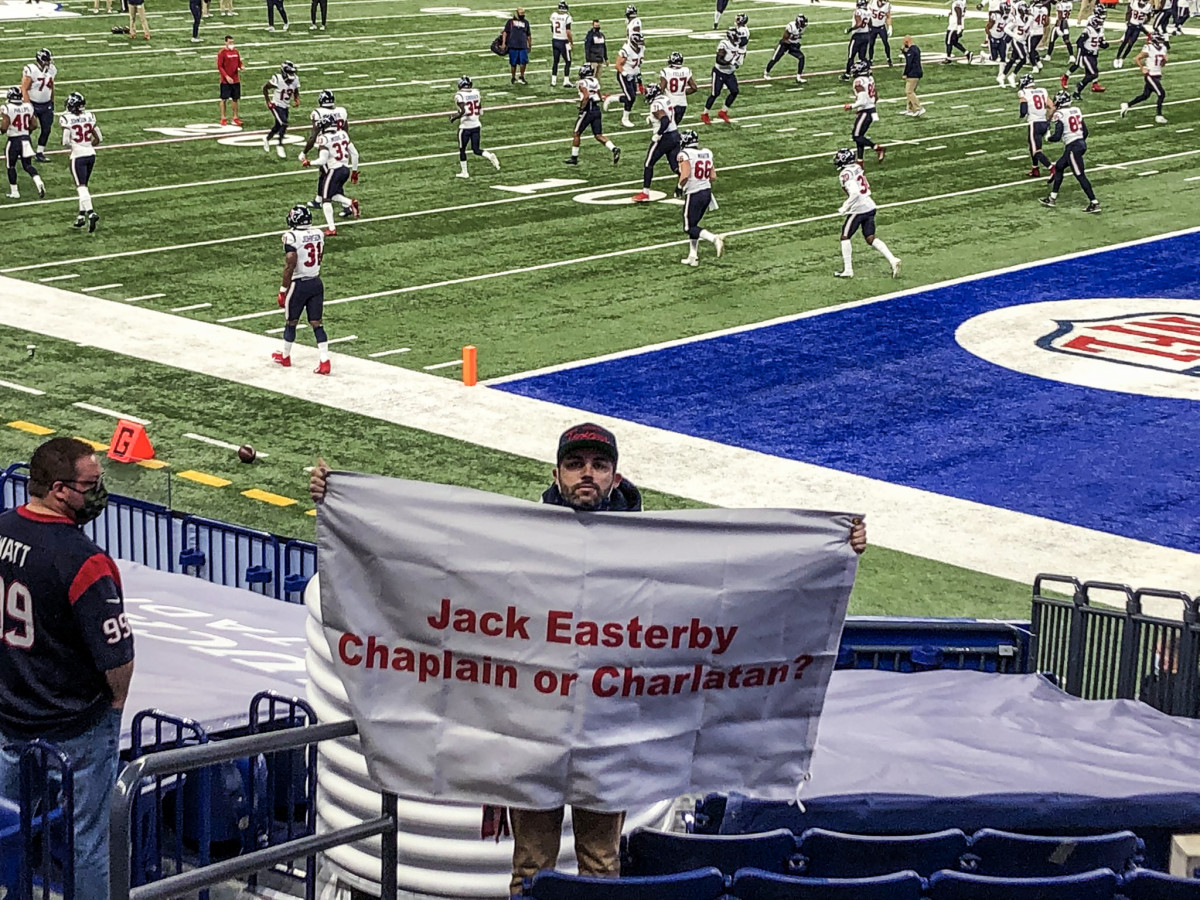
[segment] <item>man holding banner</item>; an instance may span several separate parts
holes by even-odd
[[[511,893],[520,894],[524,880],[557,864],[565,805],[570,805],[580,874],[619,876],[619,843],[626,807],[704,789],[753,787],[766,796],[790,795],[805,775],[856,565],[867,538],[862,519],[823,513],[700,510],[632,517],[558,517],[498,496],[403,481],[386,500],[378,478],[358,489],[359,475],[339,473],[329,491],[329,469],[322,459],[311,474],[310,495],[319,505],[322,619],[337,670],[347,690],[373,779],[402,795],[510,806],[514,844]],[[641,512],[641,493],[617,472],[617,440],[609,430],[587,422],[568,429],[559,438],[554,479],[541,501],[577,512]],[[744,727],[756,728],[740,770],[729,771],[729,755]],[[393,748],[432,747],[428,759]],[[778,731],[762,723],[766,715],[779,717]],[[786,548],[807,539],[797,559]],[[401,501],[405,522],[391,522]],[[395,564],[411,552],[415,566]]]

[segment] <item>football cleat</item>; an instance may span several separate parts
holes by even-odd
[[[891,273],[893,278],[897,278],[900,276],[901,266],[901,260],[897,257],[891,265]]]
[[[1065,90],[1068,87],[1069,81],[1068,75],[1065,73],[1060,76],[1060,82],[1061,88]]]
[[[635,203],[644,203],[650,200],[649,194],[644,190],[634,195],[631,199]]]
[[[1048,174],[1047,179],[1048,183],[1052,183],[1056,173],[1056,164],[1052,163],[1048,170]]]
[[[276,152],[278,157],[282,159],[286,159],[286,153],[281,143],[276,146]]]
[[[1122,68],[1123,64],[1123,60],[1118,57],[1113,60],[1113,68],[1118,69]]]
[[[853,270],[846,270],[844,271],[835,272],[835,276],[841,278],[853,278]]]
[[[1015,74],[1010,73],[1007,78],[1008,87],[1014,90],[1017,86],[1017,82]]]
[[[1097,82],[1092,84],[1091,89],[1092,93],[1101,93],[1106,92],[1106,88]]]
[[[763,80],[771,80],[772,77],[768,69],[764,71],[762,76]]]
[[[619,147],[614,147],[612,151],[613,160],[613,164],[616,165],[618,164],[621,156],[621,151]]]
[[[1041,173],[1039,167],[1035,166],[1027,173],[1027,177],[1040,177]]]
[[[1039,202],[1044,206],[1048,208],[1055,208],[1056,202],[1054,198],[1047,196],[1048,197],[1041,198]]]
[[[569,165],[578,166],[578,157],[572,156],[565,159],[565,164]]]
[[[358,199],[351,199],[350,209],[354,218],[356,219],[360,217],[361,213],[360,205]]]
[[[1168,124],[1168,120],[1164,116],[1160,115],[1155,115],[1155,122],[1158,124]]]
[[[1003,73],[998,73],[996,77],[996,81],[999,86],[1004,87],[1005,83],[1005,77]]]
[[[698,258],[691,256],[689,256],[681,260],[681,264],[692,267],[698,267]]]
[[[89,233],[95,233],[100,217],[93,209],[87,213],[88,225],[88,229]]]
[[[9,199],[20,199],[20,196],[18,188],[14,186],[10,188]]]
[[[48,162],[48,158],[46,157],[44,152],[38,151],[35,155],[36,161],[46,163],[44,162]]]
[[[285,356],[280,350],[272,353],[271,359],[277,364],[283,367],[290,367],[291,363],[290,356]]]
[[[83,212],[79,212],[74,222],[74,228],[81,228],[85,225],[86,221],[86,217]]]
[[[327,375],[331,374],[331,364],[329,360],[325,360],[320,362],[314,370],[314,374]]]
[[[331,227],[323,230],[323,234],[328,237],[337,236],[337,231],[336,227]]]
[[[38,193],[39,199],[45,199],[46,194],[45,189],[44,183],[39,182],[35,185]]]
[[[286,223],[289,228],[301,228],[312,224],[312,216],[309,207],[302,204],[297,204],[292,207],[287,214],[286,219]]]
[[[724,255],[723,254],[725,249],[725,241],[724,237],[716,234],[714,242],[715,252],[718,258]]]
[[[880,144],[876,144],[875,151],[877,155],[877,159],[880,163],[885,159],[885,147]]]
[[[1130,108],[1128,103],[1123,102],[1120,106],[1120,110],[1119,114],[1123,119],[1127,114]]]
[[[232,121],[234,125],[239,126],[239,128],[242,124],[242,120],[239,118],[235,117]]]
[[[219,124],[223,127],[227,125],[227,119],[223,117],[219,120]]]
[[[701,116],[701,122],[706,125],[711,125],[712,123],[710,115],[706,110]]]
[[[718,117],[727,124],[732,124],[731,119],[726,109],[722,108],[718,113]]]
[[[1101,207],[1098,200],[1091,200],[1084,210],[1085,213],[1097,214],[1101,212]]]
[[[796,83],[800,85],[804,85],[808,82],[799,74],[795,76]]]

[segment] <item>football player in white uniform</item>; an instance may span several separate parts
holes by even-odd
[[[1008,16],[1005,25],[1005,35],[1009,56],[997,76],[997,83],[1003,87],[1006,77],[1009,88],[1016,88],[1016,78],[1029,59],[1029,43],[1032,25],[1032,17],[1027,3],[1023,0],[1019,0]]]
[[[1101,208],[1085,172],[1084,159],[1088,129],[1081,110],[1073,104],[1073,97],[1061,89],[1054,98],[1054,108],[1051,120],[1052,128],[1047,139],[1052,142],[1063,141],[1064,152],[1052,169],[1051,189],[1049,195],[1039,201],[1045,206],[1053,208],[1068,165],[1090,202],[1084,211],[1088,213],[1101,213]]]
[[[871,124],[877,117],[876,107],[877,95],[875,83],[870,71],[869,63],[857,60],[852,68],[854,79],[852,86],[855,98],[853,102],[844,105],[844,109],[856,113],[851,135],[857,147],[857,161],[861,165],[866,147],[876,151],[878,161],[882,162],[885,155],[884,145],[873,142],[866,134]]]
[[[286,60],[281,66],[280,71],[272,76],[263,87],[263,96],[274,119],[274,124],[263,140],[263,150],[270,153],[270,140],[277,137],[277,155],[281,158],[286,158],[283,143],[288,125],[289,105],[298,107],[300,103],[300,85],[295,64]]]
[[[321,133],[320,123],[327,116],[332,116],[337,120],[339,128],[348,133],[348,114],[344,107],[337,105],[334,93],[327,89],[318,92],[318,107],[312,110],[310,114],[310,130],[303,148],[299,155],[299,159],[302,164],[315,144],[318,137]],[[321,207],[320,194],[310,203],[310,207],[317,209]]]
[[[79,211],[73,226],[80,228],[87,222],[90,233],[95,231],[100,217],[93,208],[89,184],[96,156],[95,147],[101,143],[102,136],[94,115],[86,109],[85,97],[74,91],[66,100],[66,111],[60,118],[60,124],[63,129],[63,145],[70,148],[69,166],[77,189]]]
[[[619,163],[621,151],[603,132],[601,103],[599,82],[594,76],[594,70],[590,64],[586,64],[579,69],[577,87],[579,92],[578,115],[573,132],[571,155],[565,162],[569,165],[578,165],[578,160],[581,135],[586,128],[590,128],[595,139],[612,152],[614,166]]]
[[[345,132],[339,128],[336,118],[330,114],[320,121],[321,134],[317,138],[316,146],[318,153],[316,160],[303,159],[302,165],[306,167],[315,162],[319,168],[320,174],[317,195],[327,223],[325,236],[336,236],[337,232],[333,217],[332,201],[338,202],[342,206],[341,214],[343,218],[359,218],[360,208],[358,200],[349,198],[343,193],[347,179],[357,185],[359,158],[358,151]]]
[[[786,24],[782,35],[772,58],[766,65],[763,77],[769,79],[773,68],[782,58],[785,54],[790,55],[797,60],[797,72],[795,78],[796,82],[802,85],[806,83],[803,74],[805,66],[805,56],[801,48],[801,44],[804,32],[808,24],[808,18],[803,15],[797,15],[793,21]],[[958,3],[965,0],[957,0]]]
[[[40,126],[36,147],[36,157],[39,162],[46,162],[45,149],[54,124],[54,89],[57,70],[52,61],[52,53],[48,48],[42,48],[36,54],[34,63],[24,65],[20,86],[24,101],[32,105],[34,115]]]
[[[680,263],[693,267],[698,266],[698,246],[700,239],[713,243],[718,257],[723,256],[725,238],[699,226],[703,216],[710,207],[715,211],[718,207],[712,195],[712,182],[717,178],[712,151],[699,146],[698,136],[694,130],[681,133],[680,140],[681,148],[678,154],[678,169],[679,179],[675,189],[675,197],[684,199],[683,214],[683,225],[690,242],[689,254]]]
[[[657,85],[651,84],[646,91],[646,98],[650,105],[650,114],[649,119],[654,129],[644,166],[642,191],[632,198],[635,203],[650,201],[649,193],[655,165],[659,159],[665,156],[672,171],[678,173],[678,154],[680,147],[680,139],[670,100]]]
[[[1129,0],[1126,12],[1126,29],[1113,61],[1113,68],[1121,68],[1125,60],[1140,37],[1148,38],[1150,34],[1148,23],[1153,13],[1153,8],[1150,0]]]
[[[748,26],[748,15],[745,13],[739,13],[735,19],[735,28],[738,34],[738,44],[743,50],[747,47],[750,40],[750,30]]]
[[[24,100],[20,87],[15,86],[8,89],[6,103],[0,107],[0,131],[7,133],[5,159],[11,199],[19,199],[16,167],[18,162],[31,177],[40,198],[45,198],[44,183],[31,161],[34,156],[30,135],[35,119],[32,105]]]
[[[642,23],[635,5],[631,4],[627,6],[625,13],[627,34],[626,37],[627,42],[635,34],[644,39],[642,31]]]
[[[570,87],[571,54],[573,47],[572,20],[566,0],[560,0],[556,11],[550,15],[551,39],[553,57],[551,86],[557,86],[560,61],[563,67],[563,87]]]
[[[633,128],[634,124],[629,117],[638,94],[644,90],[642,83],[641,69],[644,56],[644,42],[639,32],[632,35],[621,48],[617,55],[616,68],[620,96],[610,95],[604,98],[604,108],[607,110],[613,99],[619,99],[623,107],[622,125],[627,128]]]
[[[882,40],[888,66],[894,65],[890,54],[890,47],[888,39],[892,30],[891,0],[870,0],[868,7],[870,34],[868,53],[868,59],[873,65],[876,40]]]
[[[986,34],[989,50],[989,60],[1000,66],[1005,65],[1007,36],[1006,27],[1008,17],[1011,12],[1011,4],[1005,0],[994,11],[989,9],[989,17],[986,29]]]
[[[675,121],[677,125],[682,121],[688,105],[687,97],[698,90],[698,86],[689,67],[684,64],[684,58],[680,52],[672,52],[668,60],[668,65],[660,71],[659,85],[673,108]]]
[[[856,5],[852,15],[852,25],[846,29],[846,33],[850,35],[850,41],[848,45],[845,71],[839,78],[843,81],[850,81],[852,65],[855,61],[866,62],[868,58],[868,54],[870,35],[870,15],[868,9],[868,0],[856,0]]]
[[[1120,115],[1125,118],[1130,107],[1148,99],[1153,94],[1156,98],[1156,114],[1155,121],[1159,124],[1166,124],[1167,120],[1163,115],[1163,104],[1165,97],[1165,91],[1161,82],[1163,68],[1168,60],[1169,43],[1165,35],[1154,33],[1149,39],[1144,47],[1135,58],[1135,63],[1140,69],[1144,77],[1144,89],[1139,95],[1127,103],[1121,103]]]
[[[856,162],[855,153],[847,147],[837,150],[833,161],[838,174],[839,182],[845,197],[838,212],[845,217],[840,236],[840,244],[843,263],[843,270],[835,273],[838,277],[853,278],[852,251],[851,237],[860,229],[867,244],[883,255],[890,265],[893,279],[899,276],[901,262],[881,239],[876,239],[875,215],[877,206],[871,195],[870,187],[861,165]]]
[[[705,110],[700,119],[706,125],[712,125],[710,114],[712,108],[722,91],[728,91],[718,117],[728,124],[732,124],[728,111],[735,101],[739,93],[739,87],[736,72],[745,59],[745,50],[740,45],[740,38],[736,28],[729,28],[718,46],[712,73],[710,93],[705,102]]]
[[[948,16],[948,22],[945,40],[945,58],[943,62],[948,63],[952,61],[952,50],[957,49],[964,54],[968,64],[972,61],[973,53],[965,48],[961,42],[965,27],[966,0],[952,0]]]
[[[461,76],[458,82],[458,90],[453,98],[459,110],[450,116],[450,122],[459,122],[459,145],[460,171],[456,177],[469,178],[466,151],[469,145],[474,155],[484,157],[499,171],[500,166],[497,156],[489,150],[481,149],[481,96],[479,91],[473,87],[473,82],[468,76]]]
[[[1032,75],[1027,74],[1022,76],[1018,84],[1019,117],[1025,119],[1028,124],[1028,145],[1032,162],[1032,167],[1028,174],[1029,177],[1040,177],[1040,164],[1050,168],[1051,164],[1043,149],[1043,141],[1048,128],[1049,96],[1046,90],[1035,85]]]
[[[1032,0],[1030,7],[1030,15],[1031,25],[1029,39],[1029,56],[1028,61],[1033,73],[1040,72],[1043,67],[1043,63],[1039,49],[1049,22],[1051,0]]]
[[[288,230],[282,234],[285,263],[278,299],[278,305],[286,310],[282,349],[272,354],[273,361],[283,367],[291,367],[291,353],[301,314],[305,314],[318,348],[320,362],[314,371],[318,374],[330,375],[330,367],[327,334],[323,326],[323,313],[324,291],[320,271],[324,248],[324,238],[320,229],[313,226],[310,209],[303,205],[295,205],[289,212],[286,219]]]
[[[1073,96],[1078,100],[1086,86],[1091,83],[1093,92],[1099,93],[1105,90],[1097,81],[1099,69],[1098,53],[1109,46],[1104,36],[1104,17],[1098,13],[1089,20],[1086,27],[1076,41],[1076,54],[1073,58],[1067,72],[1060,77],[1061,88],[1066,89],[1069,82],[1069,74],[1082,67],[1084,71],[1084,77],[1077,86]]]
[[[1054,0],[1054,20],[1045,56],[1049,58],[1052,54],[1057,40],[1061,37],[1068,48],[1072,46],[1070,31],[1070,19],[1074,0]]]

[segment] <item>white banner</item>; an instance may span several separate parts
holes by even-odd
[[[694,510],[654,513],[587,513],[461,488],[338,472],[318,515],[322,617],[335,669],[345,685],[371,775],[383,787],[408,797],[548,808],[568,803],[598,810],[618,810],[685,793],[738,790],[764,798],[790,799],[807,772],[856,568],[856,556],[848,545],[851,515],[787,510]]]

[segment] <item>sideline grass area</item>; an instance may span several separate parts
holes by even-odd
[[[891,146],[887,161],[866,167],[879,203],[911,202],[879,213],[880,233],[904,260],[904,278],[893,283],[880,257],[856,243],[857,278],[848,284],[830,277],[839,266],[835,218],[733,237],[722,261],[706,253],[696,272],[679,266],[679,247],[328,306],[326,321],[340,353],[367,354],[409,346],[384,362],[416,368],[454,359],[466,342],[480,347],[480,376],[485,378],[740,324],[1199,223],[1195,154],[1108,170],[1100,166],[1193,150],[1190,130],[1200,122],[1200,43],[1193,35],[1175,39],[1166,76],[1169,125],[1155,125],[1150,104],[1119,120],[1115,109],[1142,87],[1135,67],[1114,71],[1104,54],[1106,95],[1087,94],[1082,104],[1092,128],[1087,159],[1105,211],[1101,217],[1082,216],[1083,196],[1069,177],[1055,212],[1036,204],[1046,185],[1025,180],[1024,140],[1014,92],[996,87],[991,67],[936,64],[946,17],[897,13],[894,39],[911,32],[925,49],[927,116],[902,118],[898,102],[883,102],[871,136]],[[598,144],[586,143],[578,170],[563,165],[573,113],[568,90],[550,88],[545,59],[548,5],[529,7],[537,41],[527,87],[510,85],[505,63],[485,51],[503,19],[419,11],[417,2],[363,3],[344,0],[325,34],[309,34],[301,6],[291,33],[265,34],[255,5],[234,20],[206,19],[203,45],[190,45],[190,18],[183,12],[156,17],[152,42],[112,40],[95,47],[68,37],[98,40],[113,18],[36,22],[36,37],[6,30],[4,57],[13,68],[45,43],[55,51],[60,69],[59,93],[82,89],[112,144],[163,138],[145,129],[215,122],[213,55],[225,30],[237,35],[247,66],[243,112],[248,129],[268,126],[260,86],[285,57],[297,62],[304,92],[292,134],[302,133],[319,88],[332,88],[347,107],[364,164],[359,196],[367,220],[346,226],[328,244],[324,271],[329,299],[407,288],[681,239],[678,206],[587,205],[573,199],[580,190],[637,190],[647,139],[643,103],[635,111],[636,130],[622,129],[616,108],[605,116],[606,129],[626,151],[617,168]],[[209,303],[184,314],[210,321],[273,309],[281,262],[277,235],[289,205],[311,197],[316,176],[298,167],[293,144],[286,162],[256,146],[224,146],[211,139],[101,151],[94,178],[95,193],[188,184],[197,186],[95,199],[102,228],[92,237],[71,230],[73,201],[5,208],[7,226],[23,237],[0,250],[2,268],[251,235],[244,240],[14,273],[29,279],[75,274],[63,288],[120,283],[94,295],[114,299],[165,293],[143,304],[162,310]],[[705,224],[725,232],[833,213],[841,199],[830,159],[849,140],[848,88],[831,74],[844,60],[844,8],[759,2],[731,6],[749,13],[753,34],[734,126],[701,127],[702,141],[716,153],[720,207]],[[712,24],[708,3],[650,0],[640,8],[648,36],[646,72],[656,72],[672,49],[681,50],[704,85],[714,41],[654,34],[660,27],[706,33]],[[459,73],[473,74],[485,98],[483,141],[501,155],[501,173],[473,158],[470,181],[456,179],[455,129],[445,120]],[[800,9],[807,14],[808,86],[795,91],[788,57],[769,84],[759,79],[782,25]],[[593,14],[603,19],[616,55],[624,3],[576,3],[577,37]],[[581,178],[585,183],[530,197],[493,188],[552,179]],[[64,158],[45,165],[51,197],[72,196]],[[876,70],[882,100],[903,100],[899,67]],[[229,323],[259,333],[283,324],[274,315]],[[1064,56],[1062,48],[1038,81],[1053,92]],[[686,124],[696,126],[704,89],[693,97]],[[971,19],[965,44],[977,48],[982,22]],[[655,188],[670,191],[669,171],[662,165]]]
[[[0,327],[0,368],[10,380],[45,391],[40,397],[0,388],[0,461],[23,461],[43,438],[7,426],[17,419],[103,443],[116,425],[112,419],[71,406],[80,401],[119,410],[132,408],[149,421],[158,456],[171,467],[154,471],[105,462],[112,490],[185,510],[309,540],[315,536],[303,469],[321,452],[336,467],[472,487],[535,500],[549,482],[548,465],[542,463],[218,380],[20,331]],[[853,614],[946,615],[1028,618],[1028,586],[872,546],[864,558],[850,609]],[[182,437],[190,431],[236,443],[247,442],[271,454],[253,465],[241,465],[233,452]],[[242,496],[241,491],[257,488],[298,500],[295,506],[280,509]],[[680,497],[645,490],[648,509],[686,508],[700,505]],[[206,487],[176,476],[186,470],[200,471],[232,482],[221,488]],[[38,347],[31,359],[23,348],[31,342]]]

